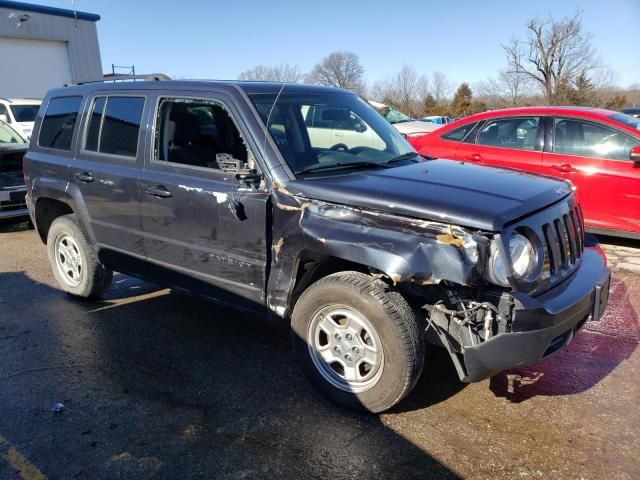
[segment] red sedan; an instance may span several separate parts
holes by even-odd
[[[410,139],[416,150],[423,155],[434,158],[443,158],[524,170],[553,176],[569,180],[576,186],[583,210],[586,224],[592,232],[640,239],[640,119],[622,113],[601,109],[570,107],[526,107],[492,111],[470,116],[445,126],[431,133]]]

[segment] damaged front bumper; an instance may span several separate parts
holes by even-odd
[[[582,264],[575,274],[557,286],[535,297],[517,292],[509,294],[512,306],[510,331],[502,332],[478,344],[462,347],[459,352],[454,352],[449,349],[461,380],[467,382],[475,382],[494,375],[503,370],[535,363],[551,355],[570,343],[574,335],[584,324],[591,315],[593,320],[599,320],[607,305],[610,279],[610,272],[603,257],[594,250],[587,249],[584,253]]]

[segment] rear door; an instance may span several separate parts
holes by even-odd
[[[537,173],[542,172],[542,156],[543,134],[541,116],[518,116],[487,120],[474,134],[474,139],[467,138],[464,142],[460,143],[456,151],[456,159],[471,162],[529,171]]]
[[[225,95],[207,93],[206,97],[194,97],[192,92],[159,94],[154,110],[154,134],[140,184],[142,194],[141,211],[145,247],[151,266],[165,283],[229,303],[258,308],[264,304],[267,258],[267,202],[269,194],[264,185],[246,185],[237,180],[236,174],[240,168],[256,168],[250,141],[233,105]],[[213,118],[214,129],[207,125],[207,118]]]
[[[548,142],[545,148],[543,163],[545,173],[570,180],[576,185],[578,197],[582,205],[586,223],[595,228],[640,232],[640,171],[630,159],[631,148],[640,142],[620,130],[588,120],[564,117],[558,117],[553,119]]]
[[[70,163],[69,182],[80,191],[96,243],[102,249],[143,258],[144,254],[140,216],[140,194],[138,181],[143,162],[143,148],[144,130],[141,126],[147,103],[145,92],[129,92],[125,94],[105,91],[88,98],[75,157]],[[140,273],[133,269],[128,273]]]

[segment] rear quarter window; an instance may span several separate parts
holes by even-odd
[[[72,138],[78,114],[82,100],[82,96],[70,96],[68,97],[55,97],[51,99],[47,107],[40,129],[38,145],[42,147],[69,151],[71,147]]]

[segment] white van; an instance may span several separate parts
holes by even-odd
[[[28,140],[30,139],[37,113],[42,100],[34,99],[8,99],[0,98],[0,120],[6,122],[15,130]]]

